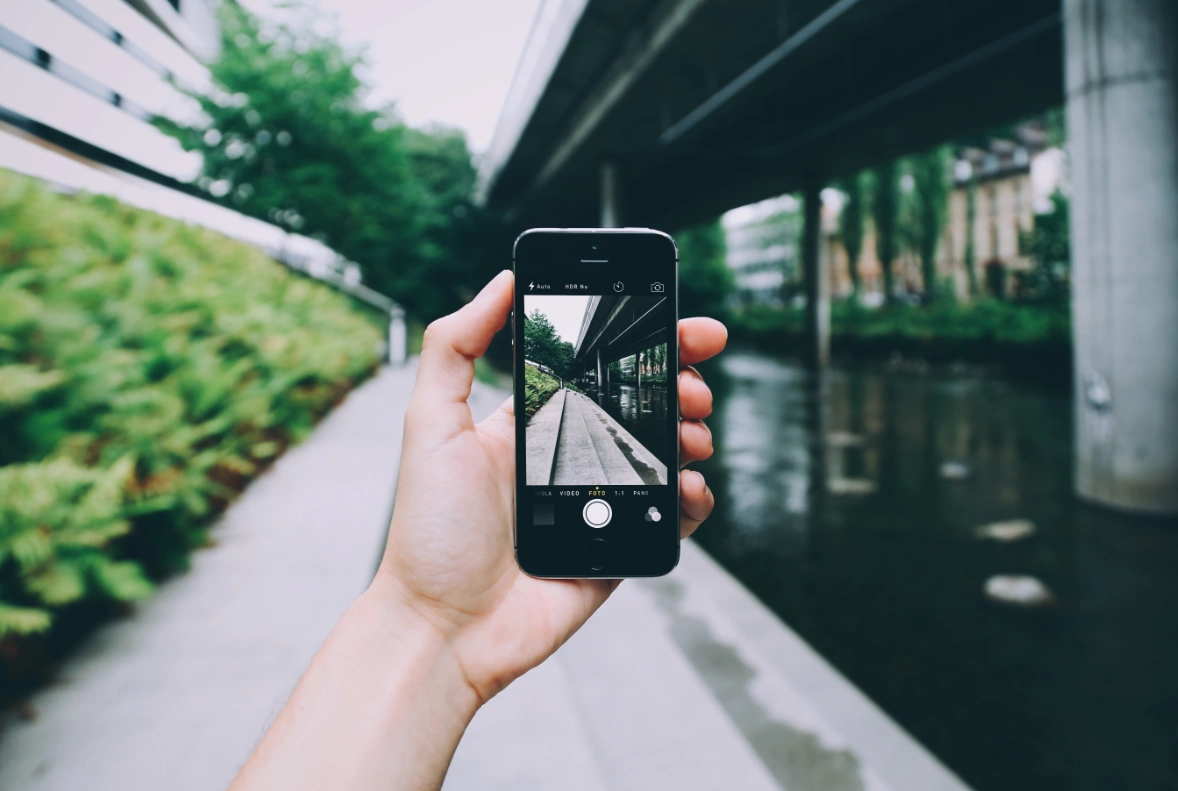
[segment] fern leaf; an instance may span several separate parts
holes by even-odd
[[[52,606],[58,606],[80,599],[84,595],[86,587],[83,573],[74,564],[64,561],[59,561],[25,578],[25,589],[39,598],[42,603]]]
[[[36,608],[17,607],[0,603],[0,638],[10,634],[29,634],[45,631],[51,625],[51,617],[48,611]]]
[[[133,601],[145,599],[152,593],[153,585],[146,578],[137,564],[129,561],[114,561],[104,557],[97,557],[91,565],[91,572],[98,587],[111,598],[121,601]]]

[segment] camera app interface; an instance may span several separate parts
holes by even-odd
[[[526,425],[526,478],[528,486],[665,486],[670,447],[667,416],[667,383],[668,371],[666,299],[660,291],[638,296],[525,295],[524,333]]]
[[[674,313],[662,283],[646,283],[642,293],[631,295],[619,280],[605,294],[525,293],[523,331],[525,430],[525,482],[532,496],[532,526],[559,524],[557,503],[577,504],[579,513],[566,515],[592,528],[603,528],[612,521],[619,506],[650,523],[663,520],[664,495],[670,469],[675,463],[674,404],[669,402],[669,377],[676,376],[667,344]]]

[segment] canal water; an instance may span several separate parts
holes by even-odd
[[[819,383],[792,361],[739,350],[701,367],[715,393],[713,460],[693,466],[704,472],[716,496],[716,511],[697,536],[700,543],[807,641],[960,776],[979,791],[1150,789],[1178,788],[1178,522],[1123,516],[1078,503],[1072,493],[1071,401],[1065,388],[1011,381],[975,372],[837,366]],[[990,600],[983,592],[987,579],[1000,574],[1031,575],[1047,586],[1054,601],[1040,608],[1020,608]],[[980,526],[1029,519],[1034,533],[1006,543],[978,536]],[[624,390],[617,395],[618,410],[634,409]]]

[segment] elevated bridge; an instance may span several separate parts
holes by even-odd
[[[732,208],[790,191],[803,191],[806,220],[801,248],[807,295],[807,353],[819,369],[829,358],[829,274],[819,250],[820,188],[832,179],[1066,102],[1070,156],[1077,456],[1076,487],[1082,497],[1128,509],[1178,515],[1178,423],[1171,407],[1178,395],[1178,359],[1167,340],[1178,336],[1178,267],[1172,266],[1178,235],[1178,2],[1170,0],[545,0],[539,12],[480,172],[480,197],[519,227],[644,225],[674,231]]]
[[[713,217],[730,208],[804,187],[809,177],[831,178],[1055,105],[1063,100],[1063,53],[1060,0],[551,0],[543,4],[480,174],[485,202],[515,218],[522,226],[597,224],[603,187],[611,192],[609,214],[627,224],[671,229]]]

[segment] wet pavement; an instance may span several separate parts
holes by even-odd
[[[1084,505],[1072,495],[1071,399],[1065,387],[1008,381],[974,371],[936,372],[911,368],[836,367],[820,385],[793,362],[758,353],[734,352],[702,368],[717,397],[710,424],[718,453],[701,465],[716,496],[717,509],[698,541],[788,624],[966,781],[980,790],[1037,789],[1178,788],[1178,751],[1173,750],[1178,701],[1178,522],[1127,516]]]

